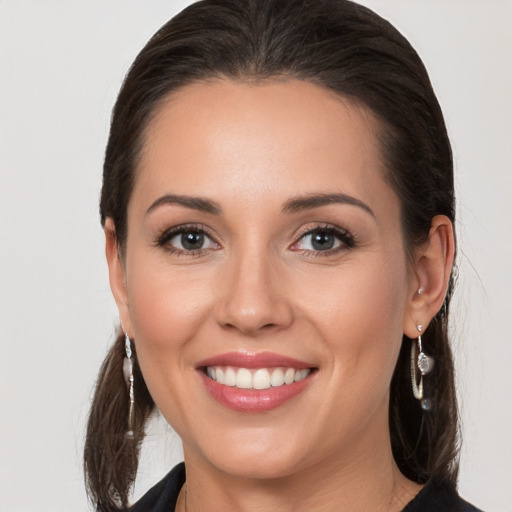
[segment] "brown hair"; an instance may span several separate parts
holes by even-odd
[[[126,215],[144,131],[162,101],[173,91],[190,83],[220,77],[236,80],[263,80],[273,77],[286,77],[313,82],[370,108],[379,121],[379,137],[389,180],[400,200],[404,238],[409,249],[427,238],[433,216],[443,214],[454,220],[454,196],[452,154],[442,114],[422,61],[406,39],[389,23],[368,9],[347,0],[203,0],[188,7],[162,27],[140,52],[125,79],[113,111],[110,135],[106,151],[100,209],[102,225],[109,216],[114,221],[119,249],[123,251],[126,240]],[[410,390],[409,342],[405,337],[391,384],[389,418],[393,454],[402,473],[420,484],[432,479],[456,487],[458,422],[452,357],[447,334],[448,309],[453,285],[453,275],[444,304],[423,335],[423,348],[437,360],[433,371],[425,380],[426,393],[433,403],[432,411],[424,412]],[[127,428],[128,396],[122,375],[123,337],[121,332],[101,368],[87,429],[84,464],[90,498],[99,511],[123,510],[127,507],[129,490],[135,478],[140,444],[144,434],[144,425],[154,407],[135,358],[136,435],[132,442],[123,438]]]

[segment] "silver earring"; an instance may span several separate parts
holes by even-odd
[[[423,376],[427,374],[432,370],[434,363],[434,359],[423,352],[422,346],[421,333],[423,329],[422,324],[418,324],[417,327],[419,333],[416,342],[413,342],[411,346],[411,373],[412,389],[414,397],[419,400],[423,409],[427,410],[431,409],[431,400],[424,397],[423,386]],[[417,374],[419,369],[419,381]]]
[[[133,356],[131,348],[131,342],[127,333],[125,336],[125,351],[126,355],[123,362],[123,372],[126,383],[128,389],[129,397],[128,428],[126,433],[126,437],[132,439],[134,438],[133,422],[134,416],[134,388],[133,365]]]

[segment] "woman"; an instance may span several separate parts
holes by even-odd
[[[98,510],[124,510],[135,475],[145,422],[157,408],[182,438],[185,460],[131,509],[135,511],[260,510],[476,510],[457,496],[457,409],[447,325],[455,248],[452,156],[443,118],[423,64],[406,40],[389,24],[367,9],[345,0],[208,0],[191,5],[157,32],[135,60],[116,102],[105,160],[101,210],[112,291],[118,306],[122,328],[102,367],[88,425],[84,462],[91,498]]]

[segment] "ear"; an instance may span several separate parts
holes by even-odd
[[[414,266],[411,276],[411,286],[408,299],[408,310],[404,323],[404,333],[411,338],[417,337],[418,333],[417,325],[423,324],[423,332],[442,306],[448,286],[454,260],[455,250],[455,243],[452,223],[445,215],[438,215],[433,218],[427,241],[415,250]]]
[[[109,271],[109,279],[112,292],[118,308],[122,328],[127,335],[131,338],[133,337],[132,328],[130,319],[127,294],[125,268],[121,257],[113,219],[109,217],[105,220],[104,231],[106,239],[106,245],[105,249],[107,262]]]

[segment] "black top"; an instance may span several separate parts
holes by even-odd
[[[185,481],[185,468],[184,463],[180,463],[157,484],[146,493],[130,510],[130,512],[174,512],[179,493]],[[455,490],[449,487],[438,486],[431,483],[427,483],[412,501],[408,503],[402,512],[483,512],[462,499]]]

